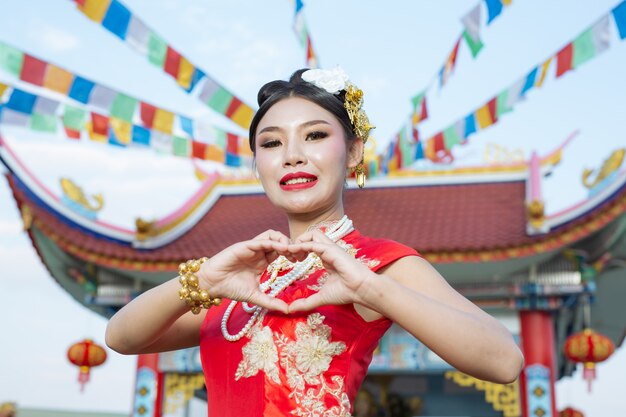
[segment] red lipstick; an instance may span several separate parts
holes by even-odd
[[[309,188],[313,187],[317,182],[317,178],[316,176],[306,172],[296,172],[287,174],[281,178],[280,182],[280,186],[282,190],[288,191],[292,191]],[[306,182],[299,182],[288,184],[286,182],[294,179],[306,179]]]

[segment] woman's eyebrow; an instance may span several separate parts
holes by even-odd
[[[313,120],[302,123],[299,127],[299,129],[301,129],[315,125],[319,124],[323,124],[330,125],[330,123],[324,120],[319,119],[321,120]],[[266,132],[270,132],[283,131],[283,129],[277,126],[267,126],[260,130],[258,133],[259,134]]]
[[[312,120],[303,123],[300,125],[300,129],[308,127],[319,124],[323,124],[330,125],[330,123],[324,120]]]

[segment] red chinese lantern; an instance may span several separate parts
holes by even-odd
[[[79,367],[80,370],[78,380],[81,386],[81,393],[83,390],[85,385],[89,380],[90,372],[90,368],[101,365],[106,361],[107,355],[105,349],[99,345],[95,344],[91,339],[85,339],[82,341],[74,344],[67,350],[67,357],[71,363]]]
[[[584,417],[584,414],[580,411],[570,407],[567,407],[559,412],[559,417]]]
[[[591,391],[591,385],[596,376],[595,364],[604,361],[614,352],[615,348],[613,342],[607,337],[601,334],[596,333],[591,329],[587,328],[580,332],[572,335],[566,339],[564,349],[565,356],[571,361],[584,364],[583,378],[588,381],[588,390]]]

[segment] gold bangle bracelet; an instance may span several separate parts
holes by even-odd
[[[182,287],[180,288],[178,293],[181,300],[185,300],[190,307],[193,314],[199,314],[202,308],[208,309],[213,306],[218,306],[221,302],[221,298],[211,298],[208,291],[199,287],[199,280],[195,273],[198,272],[202,264],[209,259],[204,257],[197,260],[191,259],[179,265],[179,281]]]

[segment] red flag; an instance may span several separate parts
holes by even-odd
[[[487,107],[491,116],[492,121],[494,124],[497,120],[497,96],[493,98],[487,103]]]
[[[225,116],[230,118],[237,110],[242,104],[242,103],[238,98],[234,97],[233,97],[226,110],[225,115]]]
[[[168,45],[167,50],[166,57],[164,65],[164,71],[172,76],[177,79],[179,71],[180,66],[181,56],[179,53],[169,46]]]
[[[227,146],[226,151],[231,154],[234,155],[238,155],[238,139],[239,139],[237,135],[231,133],[227,133]]]
[[[402,151],[400,145],[400,138],[398,134],[395,139],[394,151],[394,155],[396,159],[396,169],[398,169],[402,168],[402,162],[403,160],[402,155]]]
[[[412,135],[414,143],[417,143],[419,140],[419,132],[417,128],[416,127],[412,127]]]
[[[27,54],[24,54],[24,61],[20,77],[22,81],[39,86],[43,86],[44,79],[47,66],[47,63],[38,59]]]
[[[156,107],[148,103],[140,102],[140,117],[145,126],[149,128],[153,127],[154,120],[156,109]]]
[[[103,115],[95,113],[91,113],[92,125],[92,129],[95,134],[103,135],[108,137],[108,132],[109,118]]]
[[[439,151],[441,151],[445,150],[445,145],[443,132],[439,132],[432,138],[434,142],[434,151],[436,155]]]
[[[572,69],[573,51],[573,47],[572,43],[570,43],[562,49],[557,53],[557,67],[556,76],[557,78]]]
[[[66,136],[71,139],[79,139],[81,138],[81,134],[80,131],[71,129],[67,127],[65,127]]]
[[[207,144],[200,142],[196,141],[192,141],[192,157],[195,158],[202,159],[202,160],[206,159],[206,152]]]

